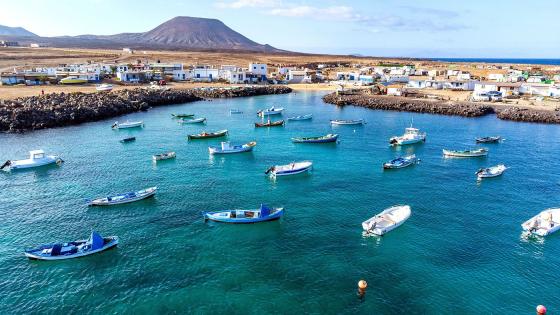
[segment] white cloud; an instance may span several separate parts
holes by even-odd
[[[228,2],[220,1],[215,4],[216,7],[221,8],[226,8],[239,9],[248,7],[257,8],[266,8],[275,7],[281,4],[281,0],[237,0]]]

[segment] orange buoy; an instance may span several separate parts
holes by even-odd
[[[366,290],[367,286],[367,282],[364,280],[360,280],[358,283],[358,290],[357,294],[359,299],[360,299],[362,302],[365,297]]]
[[[547,310],[545,306],[543,305],[538,305],[536,308],[537,313],[538,315],[542,315],[546,314]]]
[[[367,282],[364,280],[360,280],[358,283],[358,287],[361,289],[364,289],[364,291],[367,287]]]

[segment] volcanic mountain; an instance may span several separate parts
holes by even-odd
[[[144,33],[124,33],[112,35],[87,35],[52,37],[37,37],[32,39],[33,43],[39,41],[55,47],[78,47],[101,48],[120,48],[125,47],[150,49],[155,48],[159,49],[217,50],[233,50],[267,52],[286,52],[268,45],[263,45],[253,41],[233,30],[217,19],[178,16]],[[21,44],[27,44],[32,38],[18,38],[19,36],[10,36],[12,40],[19,40]],[[1,39],[7,36],[0,36]]]
[[[23,36],[28,36],[36,37],[37,35],[21,27],[12,27],[1,25],[0,26],[0,36],[20,36],[25,37]]]

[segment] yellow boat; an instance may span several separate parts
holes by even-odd
[[[89,82],[86,80],[88,79],[83,79],[75,77],[67,77],[60,80],[61,85],[62,84],[81,84]]]

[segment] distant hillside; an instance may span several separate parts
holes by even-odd
[[[124,33],[112,35],[89,35],[50,37],[42,37],[33,39],[33,41],[40,41],[54,47],[77,47],[100,48],[120,48],[124,47],[139,48],[208,50],[233,50],[267,52],[286,52],[268,45],[263,45],[253,41],[233,30],[217,19],[211,19],[181,16],[172,19],[147,32],[141,33]],[[23,35],[10,35],[12,40],[17,40],[24,44],[30,42],[30,38],[16,38]]]
[[[12,36],[33,37],[37,37],[37,35],[21,27],[12,27],[1,25],[0,26],[0,36]]]

